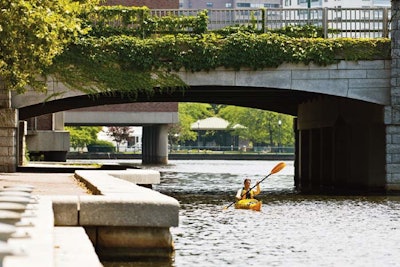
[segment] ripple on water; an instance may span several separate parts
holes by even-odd
[[[399,215],[398,209],[399,205],[390,201],[380,202],[371,201],[367,198],[343,198],[337,197],[300,199],[284,197],[283,200],[266,201],[261,212],[229,209],[225,211],[221,210],[221,205],[196,204],[188,209],[181,210],[181,226],[172,230],[175,234],[176,254],[176,266],[187,266],[193,264],[203,264],[200,266],[219,266],[228,265],[237,266],[247,264],[259,266],[396,266],[400,256],[400,237],[397,226]],[[202,253],[192,253],[197,251]]]
[[[262,183],[262,193],[258,196],[263,202],[262,212],[255,212],[230,208],[223,210],[234,198],[236,190],[241,187],[244,177],[251,177],[254,182],[263,178],[277,162],[251,161],[176,161],[168,166],[158,167],[162,174],[161,181],[154,189],[178,199],[181,203],[179,227],[171,228],[176,248],[174,260],[168,265],[147,265],[151,266],[174,266],[178,267],[193,266],[280,266],[297,267],[301,266],[314,267],[358,266],[362,267],[389,266],[400,266],[400,235],[399,231],[400,211],[400,197],[392,197],[380,196],[374,197],[299,195],[293,189],[293,162],[287,162],[287,167],[279,173],[271,176]]]

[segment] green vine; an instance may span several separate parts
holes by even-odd
[[[180,17],[174,16],[152,17],[148,8],[112,6],[113,7],[98,7],[84,14],[85,21],[91,28],[90,34],[81,37],[56,58],[53,65],[47,69],[47,74],[52,74],[72,88],[91,94],[104,93],[113,94],[118,93],[134,99],[141,93],[151,96],[156,88],[167,90],[185,85],[174,72],[181,70],[196,72],[213,70],[219,66],[236,70],[243,68],[260,69],[276,67],[284,63],[297,63],[325,65],[336,63],[340,60],[369,60],[390,58],[390,39],[352,39],[348,38],[328,39],[319,38],[323,35],[321,27],[309,26],[290,26],[260,34],[254,25],[230,27],[214,32],[207,32],[207,11],[199,12],[197,16]]]
[[[169,89],[186,86],[172,71],[184,70],[193,72],[224,67],[239,70],[243,68],[259,69],[276,67],[284,63],[299,63],[325,65],[336,63],[340,60],[359,60],[390,59],[390,39],[353,39],[347,38],[333,39],[311,38],[294,38],[274,33],[258,34],[243,32],[239,32],[225,37],[213,33],[192,36],[187,34],[167,35],[157,38],[143,39],[131,36],[115,36],[104,38],[98,38],[94,37],[82,38],[57,58],[47,73],[55,75],[61,80],[82,91],[92,94],[103,92],[112,94],[118,91],[124,95],[135,99],[140,92],[151,96],[156,88]]]
[[[126,35],[140,37],[144,38],[152,36],[154,34],[167,34],[190,33],[200,34],[207,32],[208,20],[207,12],[206,10],[198,12],[197,16],[176,16],[171,13],[165,16],[151,16],[150,11],[147,7],[104,6],[99,6],[82,15],[86,22],[86,25],[92,28],[90,34],[91,36],[102,37],[118,35]]]

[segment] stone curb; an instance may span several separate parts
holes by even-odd
[[[78,180],[87,185],[96,195],[60,195],[40,196],[35,210],[36,216],[24,218],[30,225],[18,228],[29,236],[29,238],[9,238],[8,243],[11,248],[18,248],[20,252],[4,258],[3,267],[26,266],[102,266],[98,256],[136,256],[138,252],[147,254],[156,251],[160,253],[170,253],[173,248],[173,242],[169,227],[178,226],[179,220],[179,203],[176,199],[116,177],[129,177],[139,172],[130,172],[122,174],[118,171],[99,171],[76,171],[75,176]],[[159,172],[143,172],[139,180],[146,183],[159,181]],[[82,252],[86,256],[80,256]]]
[[[69,196],[53,198],[53,206],[56,212],[56,225],[113,226],[158,227],[165,227],[178,226],[179,220],[179,202],[175,199],[150,189],[139,186],[127,181],[114,177],[114,175],[124,176],[124,171],[117,172],[101,171],[76,171],[74,176],[96,194],[95,196],[87,196],[71,197]],[[151,171],[146,173],[146,177],[155,176],[152,180],[159,180],[159,173]],[[78,209],[78,215],[74,210]],[[74,219],[75,215],[79,218]]]

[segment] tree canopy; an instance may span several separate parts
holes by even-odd
[[[119,152],[120,143],[127,142],[130,136],[134,131],[131,127],[127,126],[120,126],[122,127],[116,126],[110,126],[112,127],[108,127],[106,132],[108,136],[112,137],[112,138],[117,144],[117,152]]]
[[[54,57],[62,53],[65,47],[77,38],[81,34],[85,33],[88,30],[81,27],[81,20],[79,16],[85,9],[93,7],[99,0],[0,0],[0,75],[5,86],[9,90],[14,90],[20,93],[24,92],[28,85],[36,90],[45,90],[44,78],[40,78],[44,70],[51,65]]]
[[[272,146],[290,145],[294,145],[293,124],[293,117],[291,116],[274,112],[257,109],[233,106],[226,106],[219,114],[220,116],[230,122],[231,127],[237,124],[245,126],[245,128],[238,128],[235,130],[240,136],[249,140],[255,144],[260,143],[268,144]]]
[[[193,122],[213,116],[220,117],[230,122],[230,127],[240,124],[245,127],[235,128],[235,133],[252,142],[253,145],[260,144],[267,144],[273,146],[286,145],[294,145],[293,124],[293,117],[288,115],[257,109],[234,106],[230,106],[198,103],[179,103],[179,124],[171,129],[170,136],[179,135],[176,141],[196,140],[197,136],[196,132],[190,130],[190,126]]]
[[[66,130],[70,132],[70,142],[71,146],[75,149],[84,149],[88,145],[96,142],[97,138],[97,134],[101,131],[102,127],[76,126],[78,127],[65,127]]]

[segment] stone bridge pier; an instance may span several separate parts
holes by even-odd
[[[11,107],[11,92],[8,91],[4,84],[5,83],[0,82],[0,172],[15,172],[17,165],[17,159],[18,139],[18,114],[17,110]]]
[[[143,126],[142,139],[142,164],[168,164],[168,125],[163,125]]]
[[[387,190],[393,190],[400,191],[400,24],[399,26],[400,20],[400,1],[396,0],[392,0],[391,3],[392,7],[391,40],[391,57],[392,61],[391,68],[391,93],[390,97],[391,101],[390,105],[385,107],[384,114],[384,118],[386,126],[386,166],[386,184]]]
[[[296,137],[295,186],[303,192],[310,190],[342,190],[385,191],[385,127],[383,121],[383,107],[380,105],[363,103],[349,99],[337,99],[330,97],[322,97],[300,105],[297,122]]]

